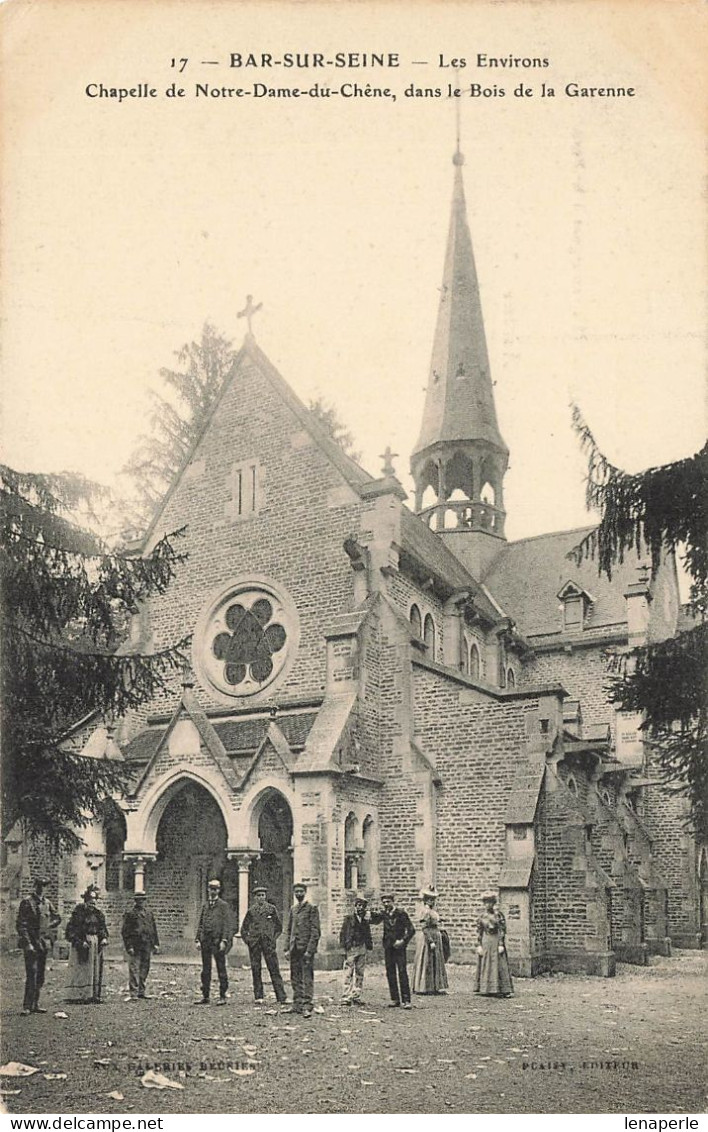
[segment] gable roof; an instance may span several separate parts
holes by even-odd
[[[180,702],[167,727],[161,730],[160,736],[154,744],[150,744],[152,750],[147,760],[131,786],[131,793],[136,794],[145,781],[170,735],[178,722],[185,718],[191,719],[199,734],[201,741],[212,756],[223,775],[228,785],[232,787],[238,785],[238,777],[222,743],[190,687],[186,686],[183,690]]]
[[[637,580],[637,568],[641,560],[635,553],[629,551],[623,563],[616,564],[611,580],[599,573],[595,559],[584,559],[578,566],[568,555],[594,527],[576,529],[537,536],[508,544],[495,559],[483,577],[484,583],[510,616],[517,621],[522,632],[528,637],[559,633],[562,627],[558,595],[561,588],[570,579],[581,589],[593,595],[594,601],[585,623],[587,629],[625,625],[627,618],[624,594],[627,586]]]
[[[374,478],[349,457],[301,401],[260,348],[251,334],[246,334],[243,344],[234,359],[231,371],[173,481],[159,505],[151,522],[136,550],[144,552],[155,532],[164,511],[208,430],[215,415],[228,391],[244,366],[250,362],[269,383],[276,394],[285,404],[309,434],[317,446],[337,469],[352,489],[356,491],[365,484],[372,482]]]
[[[283,733],[274,721],[270,721],[263,739],[251,761],[245,769],[238,786],[242,787],[261,759],[264,752],[270,747],[276,754],[285,772],[290,775],[294,764],[293,754]]]

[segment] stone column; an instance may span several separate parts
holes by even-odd
[[[251,863],[259,857],[260,852],[255,850],[226,850],[227,859],[236,861],[238,873],[238,892],[239,926],[248,909],[249,901],[249,880]]]
[[[123,852],[123,862],[133,865],[134,871],[134,885],[133,890],[135,894],[146,892],[145,883],[145,869],[148,861],[153,861],[157,858],[157,853],[148,853],[140,854]]]

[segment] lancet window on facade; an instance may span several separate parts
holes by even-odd
[[[410,609],[409,618],[413,633],[417,638],[421,639],[423,634],[423,624],[420,610],[416,604],[413,604]]]
[[[427,652],[431,659],[435,659],[435,654],[436,638],[434,621],[431,614],[427,613],[425,617],[424,626],[424,641]]]

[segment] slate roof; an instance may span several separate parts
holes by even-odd
[[[132,739],[127,745],[122,748],[125,761],[129,763],[142,764],[147,763],[152,757],[166,731],[166,727],[152,727],[141,732]]]
[[[454,440],[483,440],[504,452],[508,452],[498,427],[480,297],[480,292],[466,210],[462,171],[462,154],[456,153],[454,160],[454,188],[446,255],[425,405],[420,434],[414,449],[414,455],[439,442]]]
[[[451,591],[469,589],[473,595],[476,607],[494,623],[500,620],[500,615],[479,584],[437,534],[404,506],[401,512],[401,550],[407,553],[429,569],[430,573],[448,585]]]
[[[504,818],[505,824],[530,824],[534,822],[540,792],[545,772],[545,763],[522,765],[518,768]]]
[[[589,611],[585,631],[626,623],[625,588],[637,580],[638,555],[630,552],[623,563],[616,565],[611,582],[604,574],[599,574],[595,559],[584,559],[579,566],[567,555],[594,527],[585,527],[525,539],[510,543],[500,553],[483,576],[483,582],[508,615],[516,621],[521,632],[528,637],[558,633],[562,630],[562,616],[557,595],[564,584],[571,580],[593,595],[596,601]]]
[[[227,754],[237,768],[245,769],[265,738],[270,722],[268,717],[249,718],[211,722],[213,727]],[[167,729],[165,726],[150,727],[136,735],[123,749],[124,761],[140,766],[147,764],[155,753]],[[291,748],[296,750],[303,748],[310,730],[317,716],[316,712],[278,716],[277,725]]]
[[[248,719],[236,719],[214,722],[213,726],[228,753],[232,754],[245,751],[254,752],[260,747],[268,729],[269,720],[266,716]],[[317,712],[287,715],[283,714],[277,717],[277,725],[291,748],[303,748],[309,732],[317,716]]]

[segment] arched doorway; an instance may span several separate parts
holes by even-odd
[[[185,780],[183,785],[178,785],[166,806],[158,824],[156,839],[157,859],[151,868],[148,884],[152,908],[157,915],[161,937],[170,948],[193,951],[200,909],[206,897],[207,882],[212,876],[222,880],[222,896],[233,906],[236,895],[236,880],[227,872],[225,851],[227,840],[226,828],[219,806],[208,791],[192,781]]]
[[[265,886],[268,892],[268,900],[276,906],[285,928],[288,912],[292,898],[293,870],[292,853],[293,821],[291,809],[285,797],[278,790],[270,789],[263,795],[259,805],[257,829],[261,854],[251,868],[251,891],[256,884]]]

